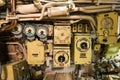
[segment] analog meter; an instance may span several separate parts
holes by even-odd
[[[28,24],[27,24],[24,29],[24,33],[27,37],[31,37],[35,35],[35,26]]]

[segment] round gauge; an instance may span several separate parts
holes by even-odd
[[[24,33],[26,36],[31,37],[35,35],[35,26],[31,25],[26,25],[24,29]]]
[[[66,64],[69,60],[69,55],[64,51],[60,51],[56,52],[56,53],[54,57],[56,63],[59,64],[61,63]]]
[[[46,27],[39,27],[38,26],[37,31],[36,33],[38,37],[42,38],[42,39],[47,37],[47,35],[48,31]]]
[[[87,51],[90,47],[90,43],[88,39],[84,38],[80,39],[79,39],[76,44],[76,48],[80,51],[83,52]]]
[[[113,29],[113,23],[114,25],[113,19],[109,17],[106,17],[102,19],[101,22],[101,27],[104,29]]]
[[[12,33],[18,35],[18,34],[22,33],[22,31],[23,29],[21,24],[17,24],[17,25],[12,31]]]

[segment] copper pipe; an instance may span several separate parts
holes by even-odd
[[[0,29],[0,32],[6,31],[14,28],[14,26],[15,28],[17,24],[17,20],[12,20],[11,24],[7,25]],[[11,10],[12,15],[16,15],[15,12],[15,0],[10,0]]]
[[[14,28],[15,26],[16,28],[17,20],[12,20],[12,21],[10,25],[7,25],[0,30],[0,32],[9,30]]]

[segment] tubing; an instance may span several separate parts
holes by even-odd
[[[24,14],[32,13],[39,12],[39,8],[38,10],[34,5],[35,4],[27,4],[25,5],[17,5],[16,8],[16,12]]]
[[[27,59],[26,51],[23,47],[19,42],[7,42],[6,44],[19,45],[22,50],[24,55],[24,59]]]
[[[96,26],[96,23],[93,17],[84,15],[72,15],[74,16],[69,16],[57,17],[53,17],[49,18],[50,19],[54,19],[52,20],[56,19],[54,20],[58,19],[65,20],[63,19],[76,20],[84,20],[82,19],[86,20],[90,21],[90,23],[94,25],[92,27],[95,32],[97,30],[93,27]],[[39,21],[39,18],[33,18],[29,17],[31,18],[19,18],[19,21]],[[43,18],[45,19],[49,19],[48,18],[48,17]],[[38,14],[36,17],[39,16]],[[29,16],[30,16],[30,15],[29,14]],[[20,16],[19,15],[19,17],[20,17]]]
[[[16,27],[17,21],[18,20],[12,20],[11,24],[9,25],[7,25],[0,30],[0,32],[12,29],[15,27]]]
[[[15,27],[16,27],[17,23],[17,20],[12,20],[11,24],[7,25],[0,29],[0,33],[1,32],[12,29]],[[10,0],[11,7],[11,11],[12,15],[15,15],[15,0]]]
[[[73,4],[69,2],[49,2],[51,3],[47,3],[44,5],[40,5],[42,6],[41,15],[39,18],[39,20],[42,20],[44,16],[44,13],[47,7],[58,6],[64,5]],[[38,2],[40,0],[34,0],[34,2]],[[39,7],[38,5],[37,7]],[[40,4],[41,4],[41,3],[40,2]],[[40,7],[40,9],[41,9],[41,8]]]

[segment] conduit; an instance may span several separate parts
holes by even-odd
[[[65,19],[66,21],[67,19],[72,20],[86,20],[90,21],[91,25],[92,24],[94,25],[92,27],[95,32],[96,32],[95,25],[96,27],[96,23],[93,17],[85,15],[74,15],[70,16],[65,16],[57,17],[53,17],[49,18],[49,20],[53,19],[51,20],[58,20],[56,19],[63,20]],[[32,17],[28,18],[19,18],[19,21],[39,21],[39,18],[37,16],[39,16],[39,14],[36,16],[36,19],[34,15],[34,18],[30,18]],[[48,17],[44,17],[43,19],[48,19]],[[24,17],[26,16],[21,16]],[[18,16],[20,17],[20,15]],[[30,16],[30,15],[29,14],[29,16]]]
[[[44,5],[40,5],[42,6],[41,15],[39,18],[39,20],[42,20],[43,17],[46,9],[48,7],[58,6],[69,5],[73,5],[73,3],[71,2],[49,2],[51,3],[47,3]],[[39,2],[37,0],[34,0],[35,3],[36,1]],[[40,2],[40,4],[41,4],[41,3]],[[36,4],[36,6],[37,6],[37,5]],[[38,5],[38,7],[39,7],[39,6]],[[40,7],[40,9],[41,9],[41,8]]]
[[[22,49],[24,57],[24,59],[27,59],[26,51],[23,47],[19,42],[8,42],[5,44],[13,45],[17,45]]]
[[[16,27],[17,23],[17,20],[13,20],[12,19],[11,24],[7,25],[0,29],[0,33],[1,32],[12,29],[15,27]],[[15,15],[15,0],[10,0],[11,8],[11,14],[14,15]]]

